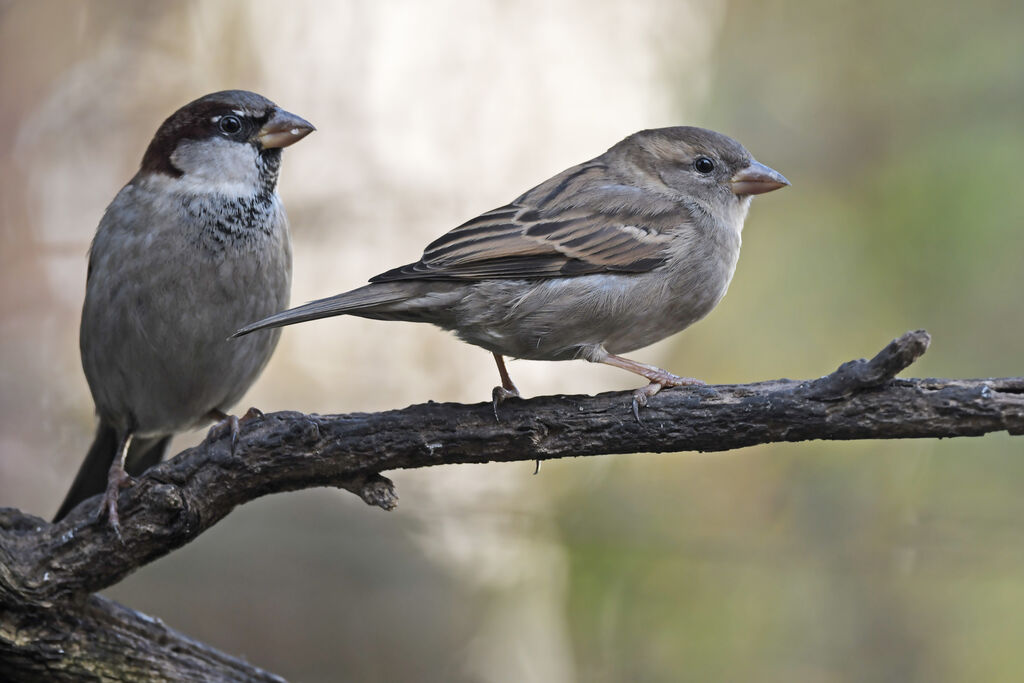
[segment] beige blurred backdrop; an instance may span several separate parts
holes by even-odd
[[[1009,1],[816,3],[796,0],[500,1],[90,2],[0,1],[0,397],[0,504],[52,516],[88,446],[95,422],[76,347],[88,243],[107,203],[132,174],[158,123],[181,104],[215,89],[248,88],[311,120],[319,131],[286,152],[280,189],[291,219],[295,249],[294,304],[354,287],[385,268],[413,261],[432,238],[645,127],[693,123],[728,132],[794,184],[753,202],[736,279],[719,309],[691,330],[633,355],[715,383],[823,375],[844,360],[871,354],[905,329],[928,328],[934,345],[911,375],[976,377],[1022,375],[1024,260],[1024,6]],[[135,574],[106,593],[177,628],[297,681],[1016,681],[1024,665],[1024,444],[1003,434],[978,439],[773,445],[714,455],[619,456],[548,463],[536,478],[529,464],[447,467],[392,473],[402,499],[390,515],[331,489],[274,496],[243,507],[197,541]],[[483,402],[497,379],[490,355],[432,327],[344,318],[290,327],[261,379],[240,405],[325,413],[381,410],[426,401]],[[590,392],[636,386],[626,373],[588,364],[514,361],[509,369],[524,395]],[[174,452],[200,440],[198,432],[175,439]]]

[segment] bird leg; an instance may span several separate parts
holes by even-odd
[[[596,361],[629,371],[642,376],[650,381],[647,386],[634,391],[632,406],[634,415],[639,423],[639,408],[647,406],[649,399],[658,393],[663,387],[670,386],[702,385],[706,383],[698,379],[678,376],[660,368],[628,359],[614,354],[608,354]]]
[[[492,395],[493,409],[496,421],[499,421],[498,412],[498,405],[508,398],[520,398],[519,391],[512,381],[505,366],[504,360],[502,355],[497,353],[493,353],[494,358],[497,365],[502,384],[502,386],[493,388]],[[539,473],[541,466],[541,461],[536,459],[534,475]]]
[[[217,421],[208,431],[207,439],[216,440],[228,434],[231,436],[231,454],[234,455],[240,433],[240,424],[253,420],[264,418],[264,413],[255,407],[250,407],[244,415],[240,418],[234,415],[230,415],[218,409],[213,409],[207,413],[206,418]]]
[[[100,518],[105,513],[109,523],[119,541],[124,545],[119,522],[118,501],[120,490],[131,485],[132,477],[125,471],[125,463],[131,439],[131,432],[120,435],[117,451],[108,471],[108,481],[99,512]]]
[[[502,355],[497,353],[493,353],[494,358],[498,369],[501,380],[501,387],[495,387],[492,391],[492,403],[496,421],[498,421],[498,408],[499,404],[510,398],[519,398],[520,394],[510,377],[505,366],[504,360]]]

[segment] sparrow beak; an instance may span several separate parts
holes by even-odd
[[[747,167],[737,172],[730,180],[732,192],[736,195],[741,196],[760,194],[768,192],[790,185],[789,181],[782,175],[776,171],[756,161],[752,160]]]
[[[264,149],[281,148],[291,145],[300,140],[316,129],[314,126],[302,118],[283,110],[278,109],[261,129],[254,136]]]

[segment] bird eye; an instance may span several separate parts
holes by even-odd
[[[219,127],[222,132],[228,135],[232,135],[240,131],[242,127],[240,120],[235,116],[229,115],[221,118],[219,122]]]
[[[715,166],[714,162],[709,157],[702,156],[695,159],[694,163],[694,167],[698,173],[705,174],[709,174],[714,170]]]

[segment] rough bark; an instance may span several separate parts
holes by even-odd
[[[159,620],[143,615],[96,594],[58,606],[45,607],[29,603],[15,608],[6,600],[0,618],[0,681],[87,681],[282,681],[282,679],[169,628]]]
[[[0,673],[57,680],[57,674],[91,671],[120,672],[124,679],[188,679],[201,671],[203,680],[272,679],[268,674],[171,631],[157,621],[91,595],[200,535],[240,504],[271,493],[320,486],[344,487],[370,503],[391,510],[398,500],[393,486],[380,471],[444,464],[534,460],[616,453],[726,450],[761,443],[823,439],[874,439],[976,436],[995,431],[1024,434],[1024,377],[966,380],[893,378],[928,349],[929,335],[919,330],[896,339],[871,360],[849,361],[829,375],[811,381],[777,380],[748,384],[664,389],[634,420],[629,391],[591,396],[552,396],[503,402],[497,420],[490,404],[467,405],[430,403],[382,413],[325,416],[280,412],[244,422],[234,453],[228,436],[208,440],[153,469],[120,495],[123,543],[96,516],[97,500],[86,501],[55,526],[10,508],[0,511]]]

